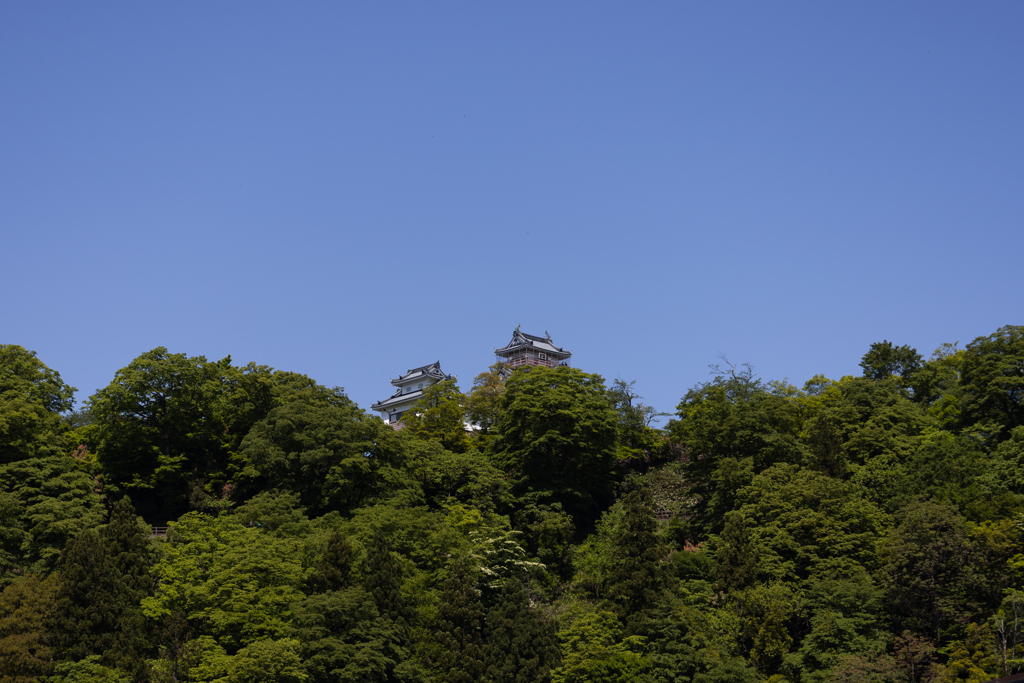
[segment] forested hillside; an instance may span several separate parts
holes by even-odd
[[[344,394],[297,373],[153,349],[119,370],[109,385],[75,406],[73,390],[31,350],[0,344],[0,681],[309,682],[677,683],[985,681],[1024,669],[1024,327],[1007,326],[963,346],[946,343],[927,359],[912,348],[880,341],[864,351],[861,377],[813,378],[802,387],[758,377],[750,366],[714,365],[708,381],[686,390],[664,430],[652,427],[658,412],[642,403],[636,385],[567,367],[519,369],[504,380],[497,365],[477,377],[465,395],[452,381],[431,387],[397,432]]]

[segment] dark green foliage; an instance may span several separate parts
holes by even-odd
[[[645,487],[629,493],[622,502],[622,517],[611,538],[612,544],[606,592],[607,597],[616,607],[617,612],[630,633],[641,633],[642,621],[662,597],[661,593],[669,586],[671,567],[667,562],[668,550],[657,533],[657,524],[649,492]]]
[[[716,547],[709,574],[714,579],[718,589],[729,591],[740,590],[753,584],[757,576],[759,556],[757,548],[753,541],[747,520],[741,512],[735,511],[726,514],[725,524]],[[683,553],[685,557],[691,553]]]
[[[896,631],[910,630],[941,645],[960,636],[964,622],[978,617],[999,605],[1001,583],[1005,585],[1005,578],[1000,576],[1005,570],[986,556],[985,550],[969,538],[966,522],[953,508],[931,502],[912,504],[898,515],[899,522],[881,550],[880,584],[886,595],[886,604]]]
[[[489,683],[540,683],[549,679],[550,671],[558,665],[560,655],[554,623],[544,618],[536,607],[532,606],[525,590],[518,580],[510,580],[505,583],[497,603],[488,611],[486,618],[487,645],[485,650],[487,666],[485,681]]]
[[[132,600],[137,603],[152,592],[155,582],[150,571],[153,561],[149,540],[149,527],[139,520],[129,498],[126,497],[115,503],[109,523],[100,532],[101,538],[106,542],[113,565],[132,594]]]
[[[320,593],[341,590],[350,586],[352,578],[352,572],[355,559],[355,552],[351,542],[345,534],[338,530],[334,530],[330,535],[324,551],[314,564],[307,582],[312,593]]]
[[[701,535],[719,531],[722,527],[725,513],[736,507],[735,493],[750,482],[754,475],[777,463],[802,463],[807,457],[807,451],[797,438],[800,427],[798,406],[786,396],[773,393],[772,388],[761,383],[748,367],[747,371],[721,374],[712,381],[690,389],[678,407],[677,418],[669,423],[671,438],[684,449],[686,456],[684,468],[695,501],[693,526]]]
[[[312,683],[336,683],[383,682],[391,680],[389,673],[393,673],[398,659],[405,652],[393,645],[398,639],[392,631],[395,627],[388,621],[380,618],[372,596],[361,587],[356,586],[340,590],[332,590],[308,597],[294,608],[295,619],[293,633],[301,643],[301,654]]]
[[[49,674],[53,665],[53,652],[48,642],[44,624],[45,618],[51,607],[58,583],[56,575],[44,576],[31,574],[9,584],[0,595],[0,680],[4,683],[30,683],[40,676]]]
[[[410,439],[407,444],[409,465],[413,470],[427,500],[433,506],[439,508],[454,501],[472,506],[482,511],[494,512],[507,506],[511,499],[508,482],[503,472],[496,468],[488,457],[478,451],[455,453],[445,450],[437,441]]]
[[[882,380],[895,377],[899,380],[902,386],[909,386],[915,373],[922,366],[922,358],[916,349],[905,345],[897,347],[887,340],[879,343],[873,343],[860,362],[860,366],[864,371],[864,377],[874,380]]]
[[[100,655],[104,664],[112,666],[134,662],[136,653],[130,651],[132,636],[124,630],[140,626],[134,618],[136,608],[132,594],[115,567],[107,545],[96,531],[84,532],[68,544],[56,565],[60,580],[47,621],[47,630],[51,633],[55,659],[76,661],[92,655]]]
[[[448,683],[477,683],[483,679],[487,666],[482,632],[484,625],[484,608],[466,562],[460,559],[452,566],[440,597],[434,636],[441,650],[436,662],[436,667],[441,673],[442,679]]]
[[[364,585],[372,596],[379,612],[382,616],[394,622],[401,628],[407,628],[411,615],[401,591],[403,576],[402,567],[387,538],[381,530],[377,530],[367,548],[363,567]]]
[[[123,493],[139,492],[134,499],[145,518],[162,522],[175,518],[189,508],[189,484],[197,485],[208,480],[223,483],[227,477],[230,440],[221,407],[227,378],[234,373],[229,357],[213,363],[202,356],[188,357],[183,354],[171,354],[162,346],[142,355],[117,372],[113,382],[89,399],[98,434],[100,460],[108,484]]]
[[[579,522],[588,523],[596,519],[602,507],[609,502],[611,468],[615,451],[617,414],[608,401],[602,377],[573,368],[536,366],[516,370],[506,383],[500,402],[503,417],[496,428],[497,434],[489,446],[498,466],[509,474],[517,496],[532,492],[542,495],[545,503],[558,501]]]
[[[966,346],[961,365],[962,415],[963,424],[973,433],[999,441],[1006,439],[1013,429],[1024,425],[1024,327],[1007,325],[987,337],[979,337]]]
[[[572,544],[575,534],[575,527],[571,517],[561,510],[561,504],[543,505],[530,503],[522,506],[515,516],[516,526],[523,533],[527,553],[536,558],[546,566],[548,570],[563,580],[567,580],[571,577],[573,569],[572,562],[573,549]]]
[[[366,415],[339,390],[313,386],[282,396],[279,404],[265,418],[254,425],[242,442],[239,456],[244,465],[239,477],[245,490],[252,492],[271,487],[289,490],[299,494],[299,502],[312,514],[320,514],[330,509],[349,510],[375,502],[402,484],[394,474],[395,468],[403,464],[399,439],[391,428]]]

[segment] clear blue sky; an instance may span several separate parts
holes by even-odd
[[[362,407],[390,395],[389,377],[437,359],[467,389],[518,325],[573,350],[576,367],[629,381],[658,409],[671,410],[722,352],[771,379],[859,374],[858,362],[871,343],[885,339],[929,353],[940,344],[990,334],[1003,324],[1024,324],[1024,2],[710,3],[8,2],[0,5],[0,341],[32,348],[86,398],[140,353],[155,347],[306,373],[324,384],[343,386]]]

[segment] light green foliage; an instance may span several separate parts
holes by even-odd
[[[773,579],[792,582],[802,580],[810,576],[822,562],[840,559],[848,563],[872,569],[877,565],[876,546],[891,526],[891,520],[878,506],[866,499],[866,493],[853,483],[837,480],[815,471],[797,468],[791,465],[777,465],[755,478],[751,484],[740,492],[739,497],[743,504],[742,511],[752,525],[754,542],[759,549],[761,573]]]
[[[403,416],[402,423],[410,434],[416,438],[436,442],[446,450],[456,453],[463,453],[470,449],[472,444],[465,425],[466,417],[466,398],[460,391],[454,380],[445,380],[425,388],[421,397]]]
[[[804,598],[804,607],[810,615],[810,632],[803,640],[797,652],[787,660],[787,664],[802,671],[801,681],[825,683],[833,679],[832,669],[844,665],[844,655],[857,655],[865,661],[877,663],[878,656],[885,652],[887,634],[881,630],[882,617],[882,592],[863,568],[837,568],[824,568],[807,582]]]
[[[517,369],[507,381],[500,403],[503,412],[496,437],[488,444],[497,464],[514,482],[514,492],[520,495],[531,493],[543,497],[536,502],[561,502],[567,512],[586,521],[594,520],[609,498],[609,475],[615,448],[617,415],[608,401],[602,377],[573,368],[537,366]]]
[[[651,667],[651,662],[643,653],[646,639],[639,636],[622,637],[622,626],[612,612],[581,609],[569,617],[567,622],[558,632],[562,650],[562,664],[552,672],[552,683],[632,683],[643,679]]]
[[[7,571],[11,571],[15,566],[26,567],[31,571],[48,570],[52,568],[61,550],[69,540],[84,530],[96,527],[105,520],[101,497],[94,492],[95,482],[87,475],[77,469],[73,458],[65,456],[21,460],[0,466],[0,514],[8,518],[10,526],[0,532],[0,541],[8,552]],[[15,542],[20,540],[20,545],[16,547]]]
[[[986,683],[999,675],[999,666],[994,654],[995,649],[992,634],[986,625],[967,624],[964,640],[952,642],[948,648],[948,660],[945,666],[941,668],[935,683]]]
[[[60,428],[60,413],[72,409],[75,389],[62,382],[59,374],[42,363],[34,352],[17,345],[0,344],[0,464],[28,458],[58,455],[63,445],[58,433]]]
[[[509,373],[506,364],[499,362],[489,367],[488,372],[481,373],[474,378],[473,387],[466,397],[466,408],[469,421],[480,428],[482,436],[487,437],[500,420],[502,412],[499,399],[504,391],[504,376]]]
[[[57,577],[52,574],[46,577],[36,574],[31,574],[10,583],[0,594],[0,680],[4,683],[29,683],[50,672],[53,665],[53,652],[46,636],[44,619],[53,602],[57,586]]]
[[[54,669],[54,675],[47,678],[48,683],[126,683],[130,680],[128,676],[119,670],[105,666],[100,663],[101,658],[96,655],[91,655],[79,661],[57,664]]]
[[[254,642],[243,648],[233,657],[226,683],[303,683],[308,677],[303,668],[298,652],[301,643],[293,639],[281,639],[275,640],[263,639]]]
[[[201,513],[188,513],[170,528],[163,556],[154,569],[160,581],[156,596],[143,600],[143,606],[149,617],[167,617],[175,610],[182,610],[230,653],[260,639],[283,637],[286,633],[290,606],[303,596],[298,588],[303,578],[295,541],[263,533],[256,528],[242,526],[230,517],[213,518]]]

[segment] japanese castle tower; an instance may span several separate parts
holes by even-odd
[[[445,374],[440,367],[440,361],[433,364],[420,367],[409,370],[398,378],[391,380],[391,384],[398,387],[396,392],[389,398],[371,405],[371,410],[381,413],[382,419],[391,424],[399,422],[402,416],[422,395],[425,388],[441,381],[457,379],[453,376]]]
[[[559,366],[568,366],[572,353],[554,345],[549,335],[542,337],[522,333],[517,326],[513,333],[512,341],[504,347],[495,349],[495,354],[498,361],[506,364],[510,370],[527,365],[535,365],[552,367]]]
[[[397,427],[402,417],[423,395],[424,389],[438,382],[457,379],[443,372],[438,361],[433,364],[411,369],[390,383],[398,389],[390,398],[371,404],[371,410],[380,413],[384,421]],[[522,333],[517,326],[513,333],[512,341],[504,347],[495,349],[496,360],[505,364],[507,374],[517,368],[525,366],[567,366],[573,353],[554,345],[549,335],[542,337]]]

